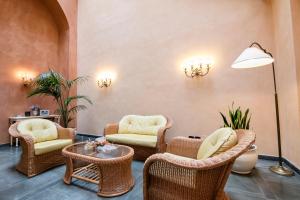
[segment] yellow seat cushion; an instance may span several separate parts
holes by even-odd
[[[72,139],[58,139],[54,140],[48,141],[37,143],[35,143],[34,146],[35,155],[39,155],[54,151],[54,150],[58,150],[63,148],[68,145],[72,144]]]
[[[153,135],[157,135],[159,129],[165,127],[167,123],[167,119],[164,116],[160,115],[147,116],[133,115],[128,115],[123,117],[119,123],[119,128],[118,133],[123,134],[132,134]]]
[[[226,151],[231,148],[237,144],[237,136],[234,130],[230,128],[220,128],[211,134],[206,138],[205,139],[198,150],[197,159],[203,159],[214,156]]]
[[[33,137],[34,139],[34,143],[42,142],[52,140],[54,140],[58,138],[58,134],[56,126],[53,122],[45,119],[29,119],[20,122],[17,127],[18,132],[21,134],[29,135]]]
[[[148,135],[130,134],[112,134],[110,135],[106,135],[106,139],[110,142],[115,143],[135,145],[139,146],[150,147],[156,147],[157,140],[157,136]]]

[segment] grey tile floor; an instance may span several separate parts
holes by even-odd
[[[66,166],[57,167],[32,178],[28,178],[15,170],[15,165],[20,155],[20,149],[15,147],[3,146],[0,149],[0,200],[95,200],[103,199],[96,195],[97,190],[97,186],[93,184],[89,184],[78,180],[73,180],[72,185],[65,185],[62,180]],[[291,177],[284,177],[273,174],[268,170],[268,166],[275,164],[271,161],[259,160],[251,176],[243,176],[235,174],[231,174],[226,186],[226,191],[232,200],[263,200],[261,199],[276,200],[280,199],[287,200],[300,200],[300,176],[298,175]],[[134,161],[132,167],[136,182],[133,190],[122,196],[109,199],[116,200],[120,199],[129,200],[138,200],[142,199],[142,176],[143,162]]]

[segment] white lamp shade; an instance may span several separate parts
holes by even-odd
[[[255,47],[250,47],[246,49],[240,54],[240,55],[234,62],[231,67],[234,68],[251,68],[258,67],[270,64],[274,62],[274,60],[271,56],[260,49]]]

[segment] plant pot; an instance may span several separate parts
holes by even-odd
[[[236,159],[233,165],[232,172],[234,172],[240,174],[250,174],[255,166],[258,158],[257,146],[256,145],[252,145],[248,150],[248,151],[243,154]]]

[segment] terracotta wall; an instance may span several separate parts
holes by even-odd
[[[189,0],[179,1],[167,0],[161,1],[157,0],[147,1],[132,0],[128,1],[78,0],[78,75],[89,75],[91,79],[88,84],[78,88],[78,93],[88,94],[95,104],[86,111],[80,112],[78,116],[78,131],[96,134],[101,134],[106,123],[118,121],[125,114],[162,114],[170,116],[174,121],[174,127],[167,133],[168,140],[172,137],[180,135],[199,135],[208,134],[223,125],[218,111],[225,112],[232,101],[244,108],[249,107],[252,113],[252,121],[251,126],[257,134],[257,143],[260,153],[275,155],[276,151],[276,142],[275,115],[271,67],[267,67],[245,70],[236,70],[229,67],[235,59],[252,41],[256,41],[274,52],[273,22],[271,1],[233,0],[208,1],[204,0]],[[213,68],[206,77],[198,79],[186,78],[180,66],[183,60],[196,55],[210,55],[214,60]],[[116,78],[111,87],[102,89],[98,88],[95,78],[98,72],[104,70],[110,70],[116,73]]]
[[[277,74],[278,81],[279,105],[281,113],[280,114],[282,137],[283,156],[299,167],[300,165],[300,159],[299,154],[300,150],[299,146],[300,136],[299,132],[300,128],[299,97],[300,79],[299,72],[300,68],[299,57],[299,50],[300,46],[299,39],[299,31],[300,21],[299,14],[300,12],[299,1],[288,0],[284,1],[278,0],[273,1],[274,24],[274,28],[276,49],[275,53]]]
[[[26,99],[28,89],[23,86],[20,78],[20,74],[25,73],[37,75],[41,72],[45,71],[50,67],[65,74],[68,73],[69,65],[61,65],[62,62],[58,56],[63,56],[60,49],[66,45],[60,45],[62,41],[59,27],[60,23],[54,16],[55,11],[44,1],[34,0],[19,1],[17,0],[0,0],[0,72],[1,76],[0,83],[0,93],[2,100],[2,104],[0,108],[1,115],[0,120],[0,144],[9,142],[7,128],[8,130],[8,117],[20,114],[24,114],[24,111],[29,109],[32,104],[37,104],[52,111],[56,108],[53,103],[49,98],[40,98]],[[58,4],[56,1],[52,1],[52,5]],[[76,64],[76,56],[73,60],[72,62]],[[68,64],[69,57],[65,56]],[[63,44],[69,45],[69,41]],[[59,5],[57,8],[61,9]],[[76,18],[72,20],[77,21]],[[69,10],[65,8],[63,10]]]

